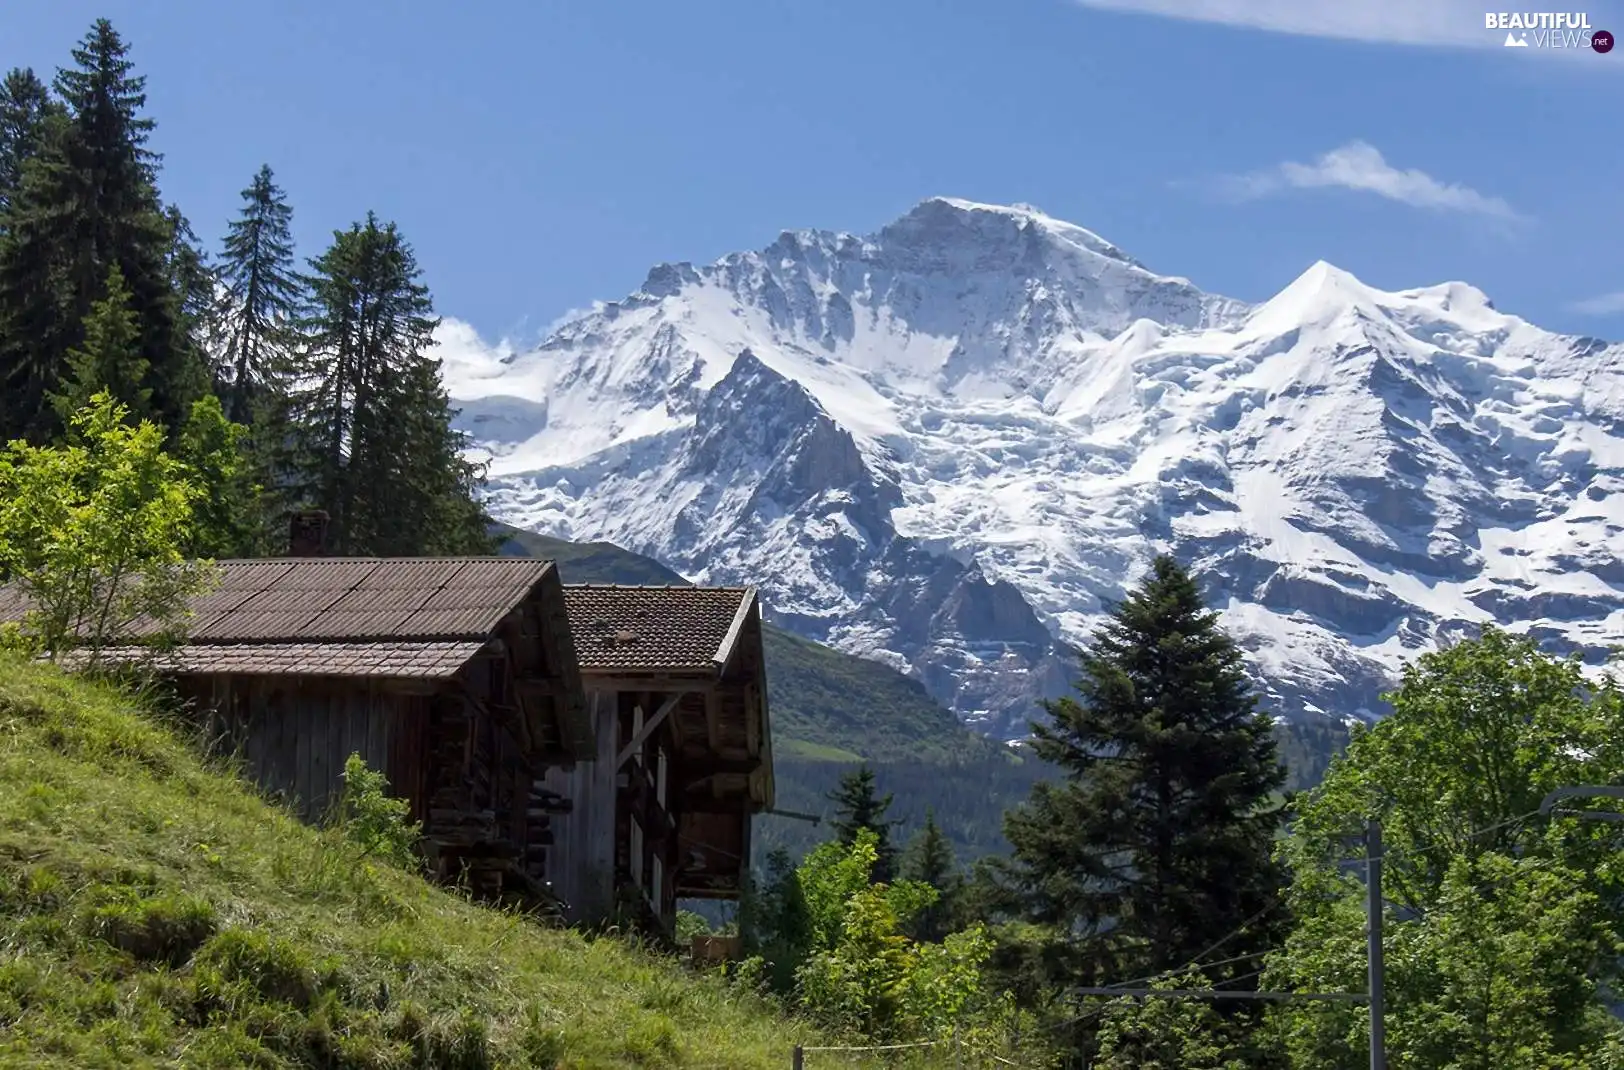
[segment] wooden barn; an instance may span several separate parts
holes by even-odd
[[[774,787],[759,600],[753,588],[564,586],[564,598],[588,705],[595,760],[547,772],[545,786],[574,802],[572,812],[554,820],[554,862],[549,874],[573,921],[593,921],[619,909],[655,931],[672,935],[679,898],[738,899],[748,872],[752,816],[774,806]]]
[[[252,778],[266,791],[283,796],[307,819],[319,819],[336,798],[346,757],[354,752],[387,775],[393,793],[410,800],[413,817],[423,823],[428,864],[444,880],[466,876],[476,893],[546,897],[548,822],[570,805],[541,784],[547,770],[592,757],[594,742],[569,631],[562,586],[551,562],[519,558],[371,559],[297,558],[219,562],[220,585],[194,600],[188,642],[158,663],[198,711],[219,746],[239,754]],[[18,619],[24,609],[14,591],[0,618]]]

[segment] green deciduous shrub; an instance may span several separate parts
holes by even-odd
[[[369,768],[358,753],[352,753],[346,762],[343,774],[344,785],[339,804],[338,820],[348,837],[366,853],[406,869],[419,869],[422,863],[416,849],[421,837],[421,825],[410,820],[410,802],[387,795],[388,781],[382,772]]]

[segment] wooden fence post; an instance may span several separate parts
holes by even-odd
[[[796,1045],[793,1050],[792,1059],[792,1066],[793,1070],[804,1070],[804,1051],[801,1045]]]

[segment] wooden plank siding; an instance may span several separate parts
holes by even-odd
[[[215,676],[189,679],[187,689],[203,709],[215,750],[236,755],[264,793],[283,800],[306,821],[321,821],[343,788],[343,766],[350,753],[359,753],[368,765],[385,773],[398,794],[411,798],[421,779],[420,738],[425,718],[420,699],[390,694],[370,684],[334,683],[273,677]]]
[[[612,694],[593,690],[588,697],[588,710],[595,742],[593,760],[580,763],[570,769],[551,767],[542,780],[546,788],[573,801],[573,812],[551,818],[554,841],[549,855],[548,880],[566,905],[566,917],[573,923],[592,923],[606,918],[613,908],[614,854],[616,820],[615,759],[619,744]]]

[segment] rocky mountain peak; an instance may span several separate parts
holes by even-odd
[[[758,584],[770,615],[804,634],[906,669],[969,721],[1018,735],[1039,698],[1065,689],[1068,645],[1082,643],[1158,550],[1189,561],[1244,648],[1273,709],[1284,716],[1372,716],[1403,659],[1492,619],[1594,657],[1624,632],[1624,345],[1556,335],[1498,310],[1481,291],[1457,282],[1387,292],[1320,261],[1258,306],[1206,294],[1186,279],[1156,274],[1094,233],[1035,210],[930,197],[872,235],[787,230],[768,246],[701,265],[657,266],[636,295],[578,317],[536,348],[485,368],[447,369],[464,426],[494,458],[491,506],[498,518],[548,534],[607,540],[652,556],[693,579]]]

